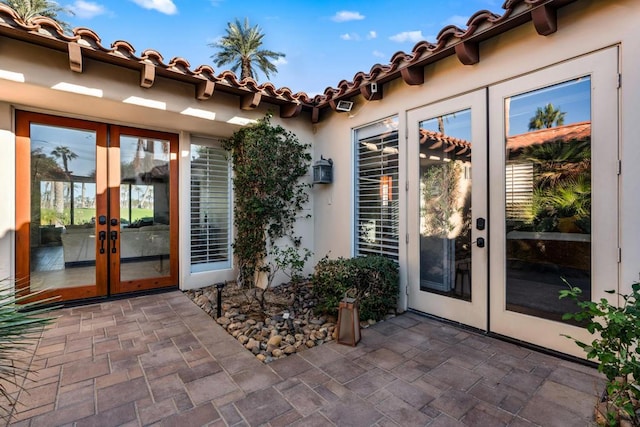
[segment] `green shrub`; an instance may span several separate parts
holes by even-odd
[[[364,320],[368,319],[381,320],[391,311],[396,310],[399,287],[399,273],[398,264],[394,261],[381,256],[369,256],[348,259],[342,258],[331,260],[325,257],[316,266],[313,278],[313,290],[319,301],[316,307],[318,311],[337,315],[338,306],[347,291],[351,297],[356,295],[359,305],[360,318]]]
[[[565,313],[563,319],[584,322],[588,331],[596,337],[589,343],[580,341],[572,337],[565,335],[586,352],[587,359],[595,359],[598,363],[598,370],[607,377],[606,393],[607,403],[607,411],[606,415],[608,424],[613,426],[620,425],[620,419],[627,419],[630,425],[640,425],[639,413],[640,409],[640,385],[638,381],[640,377],[640,283],[633,283],[631,294],[621,294],[611,290],[605,292],[619,296],[622,303],[619,307],[602,298],[598,302],[582,300],[582,289],[575,287],[560,291],[560,298],[569,298],[575,301],[580,309],[577,313]]]

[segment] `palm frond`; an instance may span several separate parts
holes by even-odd
[[[211,57],[217,67],[231,64],[231,71],[237,72],[240,69],[240,78],[243,79],[250,77],[256,79],[257,75],[257,71],[261,71],[268,79],[271,73],[277,73],[277,67],[271,62],[285,56],[283,53],[261,49],[265,35],[259,26],[250,27],[247,17],[242,24],[237,17],[234,22],[228,22],[225,35],[218,41],[208,45],[218,51]]]

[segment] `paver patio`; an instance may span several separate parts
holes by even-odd
[[[592,407],[604,383],[602,377],[592,368],[563,360],[410,313],[406,313],[362,331],[362,340],[356,348],[330,343],[266,364],[260,362],[179,291],[62,309],[54,326],[48,329],[40,341],[32,364],[39,370],[26,384],[28,393],[22,393],[13,426],[133,426],[148,425],[189,427],[201,425],[222,426],[292,425],[307,426],[504,426],[583,426],[592,424]]]

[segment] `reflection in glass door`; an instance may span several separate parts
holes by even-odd
[[[120,136],[120,153],[121,175],[119,204],[121,229],[120,259],[121,263],[120,275],[122,280],[126,281],[154,277],[161,277],[169,274],[170,237],[169,186],[170,181],[169,156],[170,141],[128,136]]]
[[[175,135],[127,128],[127,135],[120,135],[121,127],[111,126],[111,141],[107,140],[108,125],[24,112],[17,112],[17,186],[16,215],[18,226],[16,233],[16,276],[20,284],[31,291],[46,290],[45,296],[59,295],[65,301],[146,289],[177,285],[177,230],[172,229],[177,212],[177,203],[175,170],[177,139]]]
[[[578,325],[562,321],[562,314],[576,311],[576,305],[568,300],[559,300],[559,291],[570,286],[580,287],[584,299],[597,300],[608,297],[607,289],[617,289],[618,264],[617,183],[618,146],[617,127],[617,48],[610,48],[493,86],[489,91],[491,145],[489,166],[491,211],[490,310],[492,332],[583,358],[582,351],[562,334],[586,341],[590,338],[588,332]]]
[[[420,140],[420,176],[419,181],[420,211],[420,290],[434,292],[456,298],[471,300],[471,151],[471,109],[466,109],[419,122]]]
[[[486,222],[486,175],[481,167],[486,162],[486,150],[485,91],[479,91],[412,111],[408,114],[409,138],[409,187],[415,189],[409,200],[409,210],[415,219],[409,223],[409,306],[417,310],[479,328],[486,328],[486,265],[487,261]],[[472,164],[481,166],[472,169]]]
[[[97,248],[107,234],[97,226],[98,213],[106,207],[106,184],[104,180],[106,172],[106,126],[94,123],[21,112],[17,112],[17,185],[16,216],[19,226],[17,232],[17,260],[16,275],[19,282],[34,291],[47,289],[65,299],[78,299],[106,294],[106,283],[97,278],[106,274],[106,259],[97,257]]]
[[[110,166],[109,171],[110,205],[110,237],[115,239],[115,247],[110,264],[110,288],[113,294],[175,285],[177,281],[177,205],[177,176],[175,172],[177,161],[177,136],[172,134],[113,126],[109,150]]]
[[[582,289],[583,298],[591,300],[591,80],[587,75],[548,87],[505,99],[508,128],[506,143],[505,217],[506,221],[506,309],[517,312],[559,321],[564,313],[577,310],[570,300],[558,300],[559,290],[566,288],[568,283]]]

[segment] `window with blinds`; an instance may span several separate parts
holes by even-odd
[[[228,160],[227,152],[221,148],[203,144],[191,144],[191,195],[190,199],[191,263],[191,272],[198,272],[229,268],[231,264],[231,205],[230,200],[231,190],[230,167]]]
[[[532,162],[524,163],[508,163],[506,166],[506,216],[508,220],[515,220],[528,222],[532,220],[533,214],[532,210],[533,200],[533,189],[534,185],[533,180],[534,171]]]
[[[398,261],[399,253],[399,230],[398,171],[399,165],[398,134],[397,130],[398,120],[394,117],[357,130],[355,134],[356,169],[355,198],[355,256],[372,255],[382,255]]]

